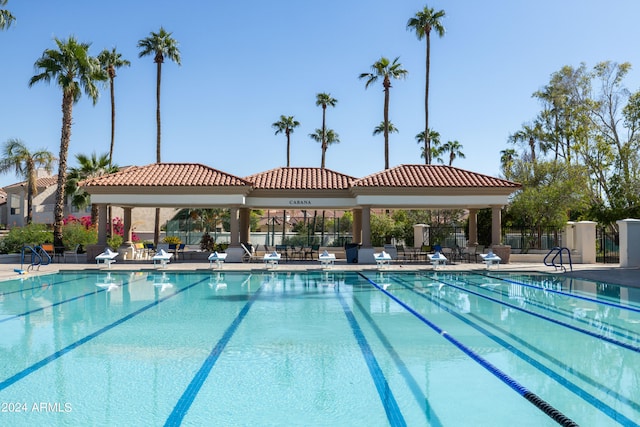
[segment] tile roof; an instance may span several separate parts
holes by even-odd
[[[41,177],[37,179],[37,188],[46,188],[57,184],[57,175],[55,176]],[[22,182],[15,183],[3,188],[7,189],[22,187],[26,187],[28,181],[20,181]]]
[[[139,167],[135,166],[130,167],[113,174],[86,180],[80,184],[84,187],[104,187],[108,186],[131,187],[182,186],[186,187],[193,186],[250,186],[250,183],[238,177],[201,164],[193,163],[158,163]]]
[[[460,188],[470,188],[474,187],[516,189],[520,187],[518,183],[449,166],[441,165],[402,165],[355,180],[352,187],[393,187],[416,188],[420,187],[441,188],[453,187]]]
[[[356,178],[324,168],[304,167],[283,167],[270,170],[245,177],[244,179],[253,183],[254,189],[280,190],[345,190],[349,188],[356,179]]]

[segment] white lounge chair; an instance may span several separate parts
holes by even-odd
[[[265,254],[263,258],[264,263],[267,268],[273,268],[277,267],[281,258],[281,254],[275,251],[273,251],[273,252]]]
[[[487,254],[480,254],[480,256],[485,264],[486,264],[486,268],[489,269],[490,267],[496,265],[499,269],[499,265],[502,259],[490,250]]]
[[[374,254],[374,258],[379,269],[385,266],[389,266],[392,260],[392,258],[389,253],[385,252],[387,251],[381,251],[383,252]]]
[[[107,266],[107,268],[110,268],[111,264],[117,261],[115,259],[119,254],[116,252],[111,251],[111,249],[107,248],[107,250],[100,254],[95,257],[97,264],[98,265],[102,264]]]
[[[329,253],[325,250],[322,254],[319,255],[319,259],[322,268],[330,268],[333,266],[336,259],[335,254],[331,253]]]
[[[211,266],[212,268],[214,261],[218,269],[219,268],[220,268],[222,263],[225,262],[227,255],[226,253],[219,253],[215,250],[214,252],[210,254],[208,258],[210,268]]]
[[[164,249],[160,249],[152,258],[155,267],[156,264],[157,266],[157,262],[160,262],[160,268],[165,268],[166,266],[170,261],[174,254],[166,252]]]
[[[439,252],[435,252],[434,254],[428,254],[428,258],[434,269],[436,269],[440,266],[446,265],[447,261],[447,259],[443,254]]]

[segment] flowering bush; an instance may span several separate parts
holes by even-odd
[[[112,220],[113,230],[113,234],[116,235],[124,237],[124,225],[122,219],[118,217],[113,217]],[[140,240],[139,236],[136,235],[135,232],[132,232],[132,241],[135,242],[139,242]]]

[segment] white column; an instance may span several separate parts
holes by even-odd
[[[582,263],[596,263],[596,227],[597,223],[592,221],[580,221],[575,223],[575,237],[576,251],[582,255]]]
[[[469,237],[468,246],[478,246],[477,229],[477,209],[469,209]]]
[[[620,267],[640,267],[640,245],[636,242],[640,242],[640,220],[636,219],[626,219],[617,221],[619,229],[619,249]]]
[[[502,206],[498,205],[491,205],[492,213],[492,230],[491,237],[492,235],[491,244],[493,246],[500,245],[502,241],[501,230],[501,210]]]

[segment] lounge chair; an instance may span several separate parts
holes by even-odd
[[[210,268],[211,267],[212,267],[214,262],[216,264],[217,268],[221,268],[221,264],[226,261],[227,254],[225,253],[219,253],[215,250],[214,252],[210,254],[208,258]]]
[[[166,252],[164,249],[160,249],[152,258],[155,267],[159,261],[160,265],[160,268],[165,268],[166,266],[170,261],[174,254]]]
[[[330,268],[333,266],[336,259],[335,254],[331,253],[329,253],[325,250],[324,252],[319,255],[319,259],[322,268]]]
[[[374,254],[374,258],[379,269],[385,266],[389,266],[392,260],[392,258],[387,252],[383,251],[379,253]]]
[[[115,262],[116,262],[116,258],[119,254],[116,252],[111,251],[111,249],[107,248],[107,250],[100,254],[95,257],[97,264],[98,265],[102,264],[107,266],[107,268],[110,268],[111,264]]]
[[[276,268],[278,265],[281,258],[281,254],[275,251],[271,252],[273,253],[268,253],[264,255],[263,259],[266,267],[269,268]]]
[[[252,252],[244,243],[240,243],[241,246],[245,252],[245,253],[242,258],[242,262],[250,262],[258,260],[260,258],[255,255]]]

